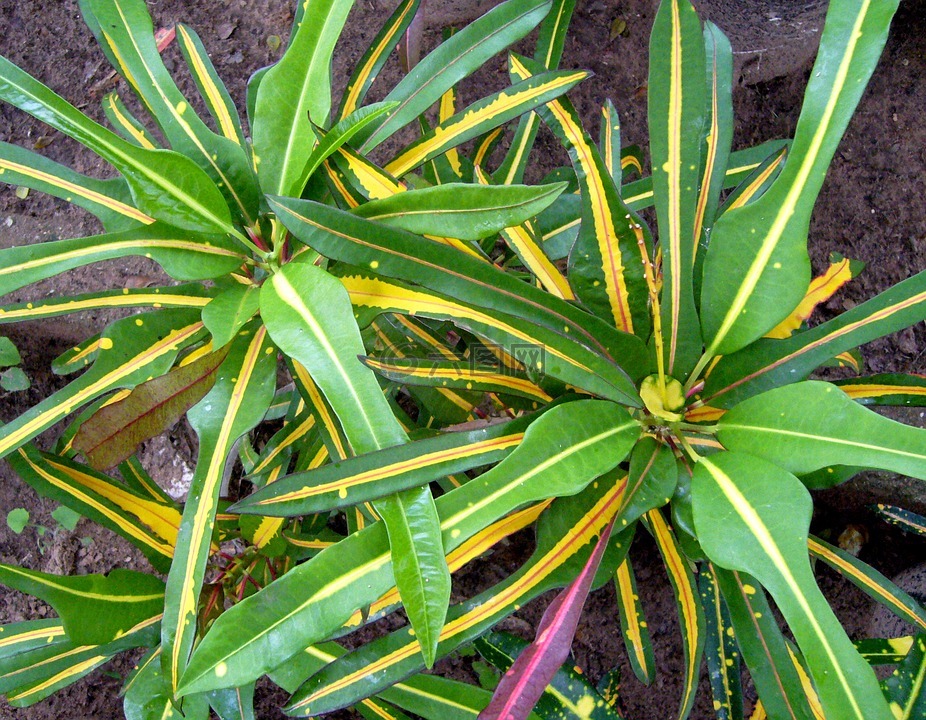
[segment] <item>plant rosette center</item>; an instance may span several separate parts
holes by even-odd
[[[640,387],[640,395],[649,414],[657,420],[670,423],[676,423],[683,420],[684,416],[682,411],[685,405],[685,397],[682,384],[676,379],[653,374],[643,380]]]

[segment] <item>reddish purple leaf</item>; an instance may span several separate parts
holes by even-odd
[[[422,39],[424,27],[424,8],[426,0],[422,0],[416,13],[398,44],[398,53],[402,69],[406,73],[410,72],[418,63],[421,57]]]
[[[613,518],[600,537],[594,550],[582,571],[571,584],[554,599],[545,612],[538,627],[535,639],[518,657],[502,678],[489,704],[479,715],[477,720],[525,720],[560,667],[568,657],[583,607],[604,552],[614,523]]]
[[[86,456],[90,465],[99,470],[107,470],[129,457],[140,443],[161,433],[175,423],[187,410],[204,397],[214,384],[218,369],[227,354],[227,349],[210,353],[184,366],[175,368],[166,374],[138,385],[125,398],[101,408],[83,423],[74,438],[72,446]]]

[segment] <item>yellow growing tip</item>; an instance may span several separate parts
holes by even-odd
[[[682,420],[683,414],[675,411],[681,410],[685,403],[685,397],[681,383],[673,378],[666,378],[664,392],[657,375],[651,375],[643,380],[640,390],[640,395],[647,409],[653,416],[669,422],[677,422]]]

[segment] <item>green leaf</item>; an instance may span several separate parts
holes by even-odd
[[[114,389],[132,387],[167,370],[180,350],[201,335],[202,326],[197,317],[198,313],[184,310],[163,310],[158,312],[139,315],[119,320],[109,326],[100,341],[101,350],[92,368],[64,388],[54,393],[0,429],[0,457],[5,456],[66,416],[74,410]]]
[[[706,644],[706,658],[717,720],[742,720],[743,710],[739,652],[729,612],[712,574],[708,568],[700,573],[698,582],[705,618]]]
[[[710,568],[730,612],[730,618],[737,644],[768,715],[773,718],[790,718],[794,720],[814,720],[814,715],[782,633],[763,589],[755,579],[743,573],[728,570],[711,564]]]
[[[920,634],[915,639],[912,648],[907,656],[890,677],[885,680],[882,685],[896,720],[914,720],[926,714],[926,634]]]
[[[896,526],[906,532],[922,537],[926,537],[926,517],[908,510],[892,505],[880,503],[872,507],[874,511],[880,518],[888,523]]]
[[[31,383],[25,372],[20,367],[13,367],[0,371],[0,387],[7,392],[14,392],[26,390],[30,387]]]
[[[220,348],[229,343],[243,326],[259,311],[259,287],[252,285],[244,285],[236,283],[221,291],[203,308],[202,319],[205,326],[213,336],[213,347]]]
[[[575,0],[555,0],[550,11],[541,24],[534,59],[550,70],[556,69],[559,65],[563,50],[567,30],[576,4]],[[529,113],[521,117],[505,158],[494,175],[495,181],[503,186],[522,182],[524,173],[539,125],[539,118],[535,113]]]
[[[261,315],[268,330],[283,351],[306,368],[320,387],[334,410],[355,453],[359,454],[406,442],[407,437],[399,425],[372,372],[356,359],[363,347],[345,289],[335,278],[311,264],[291,263],[280,270],[262,288],[260,298]],[[450,578],[444,556],[437,515],[427,486],[384,498],[375,505],[386,525],[393,555],[395,577],[408,612],[426,654],[433,651],[450,595]]]
[[[647,96],[653,173],[652,178],[663,266],[663,285],[661,301],[663,343],[666,373],[683,381],[695,365],[702,350],[701,334],[694,299],[692,280],[695,250],[700,233],[696,226],[702,156],[701,141],[706,108],[705,85],[705,47],[700,21],[689,0],[669,0],[661,3],[655,19],[650,42],[650,66]]]
[[[298,196],[302,194],[310,178],[324,162],[329,157],[365,127],[381,117],[388,114],[395,107],[396,103],[377,103],[357,110],[349,116],[336,124],[330,131],[326,132],[317,125],[313,124],[312,129],[318,141],[307,160],[304,168],[293,188],[291,195]]]
[[[926,376],[917,374],[886,373],[863,377],[848,378],[834,381],[837,386],[850,397],[863,405],[876,406],[926,406]]]
[[[704,612],[698,597],[698,587],[691,569],[671,528],[666,522],[660,509],[652,509],[644,515],[643,520],[655,540],[667,572],[675,597],[682,636],[683,656],[685,660],[685,673],[683,691],[678,718],[684,720],[689,716],[694,703],[705,642],[705,623]]]
[[[199,284],[158,288],[130,288],[71,296],[51,297],[43,300],[0,306],[0,324],[35,320],[86,311],[117,308],[201,308],[209,302],[208,289]],[[55,374],[68,374],[67,365],[82,363],[77,367],[71,367],[71,371],[84,367],[93,359],[90,352],[83,354],[75,348],[88,349],[89,345],[81,343],[58,358],[51,366]],[[90,345],[99,338],[93,337]]]
[[[299,181],[314,146],[313,124],[327,127],[331,106],[331,61],[334,48],[354,0],[314,0],[304,6],[305,15],[297,25],[284,56],[263,75],[258,88],[252,126],[254,151],[259,160],[261,186],[266,194],[281,195],[300,194]]]
[[[546,370],[563,362],[595,365],[599,386],[605,382],[615,385],[612,394],[631,405],[639,405],[634,388],[626,374],[636,377],[646,373],[648,364],[642,340],[618,331],[566,302],[552,296],[488,264],[445,246],[396,229],[387,228],[344,212],[306,201],[277,199],[270,201],[282,222],[301,240],[328,257],[360,267],[374,267],[377,274],[393,277],[413,277],[421,285],[479,307],[491,306],[498,312],[510,314],[546,328],[558,336],[547,349]],[[569,345],[570,353],[559,353],[559,347]],[[612,357],[619,358],[623,369],[613,364]]]
[[[231,512],[276,516],[306,515],[348,505],[353,505],[403,489],[422,485],[443,476],[498,462],[509,455],[523,439],[525,430],[537,416],[528,417],[474,431],[447,433],[362,455],[306,472],[287,475],[240,501],[230,508]]]
[[[175,26],[177,41],[195,83],[222,136],[246,148],[246,143],[237,110],[224,84],[217,74],[206,49],[198,35],[191,27],[181,23]]]
[[[63,505],[61,505],[54,510],[51,514],[54,520],[64,528],[69,531],[74,531],[81,518],[80,514]]]
[[[30,521],[30,513],[25,508],[14,508],[8,512],[6,519],[8,527],[17,535],[21,534]]]
[[[164,595],[164,582],[155,576],[124,569],[115,569],[107,575],[58,576],[0,563],[0,582],[8,586],[39,598],[53,606],[61,619],[69,639],[78,644],[101,644],[114,640],[140,623],[158,615],[163,605]]]
[[[238,335],[219,370],[213,388],[187,415],[199,438],[199,452],[178,535],[174,557],[168,577],[162,626],[162,668],[171,689],[175,691],[181,674],[185,668],[197,634],[197,608],[211,544],[219,493],[228,457],[236,440],[260,422],[272,400],[276,381],[276,352],[264,327],[253,324]]]
[[[14,145],[0,142],[0,179],[8,183],[41,191],[66,200],[94,214],[109,232],[131,228],[152,223],[153,218],[134,207],[128,185],[122,178],[103,180],[91,178],[76,172],[39,154]]]
[[[138,663],[136,669],[128,679],[122,691],[123,698],[123,710],[126,720],[190,720],[209,720],[209,705],[203,696],[196,696],[183,700],[182,713],[175,704],[169,685],[160,665],[160,647],[145,655]]]
[[[144,124],[134,117],[116,92],[111,92],[104,96],[102,103],[104,113],[112,126],[120,135],[133,144],[150,149],[161,147],[160,143],[153,137]]]
[[[556,72],[542,72],[515,84],[508,88],[485,97],[436,125],[433,129],[425,131],[420,138],[403,150],[385,166],[385,170],[396,177],[403,177],[412,170],[467,141],[475,138],[563,94],[590,75],[584,71],[560,71]]]
[[[230,247],[228,242],[214,236],[195,236],[191,238],[189,233],[160,224],[134,230],[104,235],[34,244],[0,250],[0,294],[7,294],[27,285],[94,262],[131,256],[149,256],[161,265],[169,275],[179,280],[196,280],[216,277],[232,271],[243,263],[245,257]]]
[[[420,6],[420,0],[402,0],[370,43],[362,56],[355,66],[345,88],[338,117],[340,121],[352,114],[362,103],[379,72],[388,60],[392,51],[415,18]]]
[[[21,357],[19,351],[10,339],[4,336],[0,336],[0,367],[5,367],[17,365],[21,362]]]
[[[635,676],[644,684],[651,685],[656,675],[655,659],[652,642],[637,590],[635,573],[628,557],[616,570],[614,582],[622,635],[630,664]]]
[[[438,655],[443,656],[479,636],[505,616],[545,591],[569,584],[586,564],[592,552],[594,542],[614,517],[626,479],[611,473],[581,493],[568,497],[560,497],[538,520],[537,549],[521,568],[502,582],[477,596],[450,608],[447,623],[442,631]],[[303,716],[325,712],[351,704],[362,698],[381,691],[393,683],[423,668],[423,659],[409,628],[401,628],[338,659],[311,677],[293,697],[287,713]],[[596,579],[607,579],[626,555],[633,529],[612,538]]]
[[[836,386],[818,381],[808,381],[783,387],[746,400],[725,414],[718,422],[718,438],[725,447],[764,458],[795,474],[809,473],[831,465],[848,465],[878,468],[926,480],[926,429],[907,426],[880,415],[854,402]]]
[[[114,403],[107,404],[82,423],[70,446],[84,453],[92,467],[101,470],[110,469],[130,457],[142,442],[158,435],[169,428],[211,389],[220,365],[227,353],[217,350],[136,387],[125,397]]]
[[[804,379],[813,370],[837,355],[878,338],[922,321],[926,304],[926,270],[895,285],[886,291],[831,320],[782,340],[761,339],[740,351],[720,359],[707,378],[702,399],[714,406],[727,408],[759,392]]]
[[[806,546],[812,503],[809,493],[796,477],[775,465],[744,453],[731,451],[701,459],[694,470],[692,493],[695,526],[703,549],[714,562],[720,566],[749,573],[771,592],[794,635],[808,664],[827,717],[833,720],[890,720],[891,714],[881,695],[874,674],[857,652],[817,586],[807,557]]]
[[[257,182],[250,162],[242,146],[235,140],[212,132],[199,117],[175,84],[164,64],[157,47],[152,20],[144,0],[81,0],[80,5],[84,19],[113,66],[123,76],[158,124],[173,149],[195,162],[208,176],[227,204],[244,222],[249,225],[255,221],[259,202]],[[202,64],[193,63],[191,71],[197,84],[212,84],[212,95],[221,94]],[[208,98],[206,103],[210,110],[220,109],[221,101],[210,102]]]
[[[224,199],[214,183],[192,160],[176,152],[165,150],[150,150],[135,146],[83,115],[79,110],[4,58],[0,57],[0,98],[29,113],[39,120],[80,142],[118,169],[128,183],[138,209],[151,216],[183,229],[201,232],[224,234],[232,230],[230,213]]]
[[[722,216],[712,229],[711,244],[705,259],[701,307],[707,356],[727,355],[757,339],[781,322],[802,299],[810,279],[810,265],[807,250],[807,235],[812,209],[831,159],[883,48],[898,0],[873,3],[868,0],[842,0],[830,4],[816,60],[806,92],[789,158],[779,178],[759,200]]]
[[[566,185],[562,183],[537,186],[486,186],[456,183],[399,193],[363,204],[354,210],[355,215],[421,235],[447,236],[467,240],[477,240],[494,235],[506,228],[521,224],[544,210],[562,193]]]
[[[549,11],[552,0],[507,0],[453,35],[414,67],[410,73],[384,98],[385,102],[399,101],[399,105],[389,118],[371,133],[361,133],[359,143],[360,152],[367,153],[421,114],[440,99],[444,93],[485,63],[490,58],[531,31]]]
[[[378,600],[394,583],[383,523],[376,523],[321,552],[222,615],[197,649],[180,692],[191,692],[245,683],[274,668],[272,659],[293,654],[337,631],[355,610]],[[445,552],[452,551],[483,528],[517,508],[549,497],[574,494],[621,461],[639,436],[640,428],[624,409],[611,402],[589,400],[565,404],[546,413],[532,425],[518,449],[496,467],[480,476],[480,483],[468,483],[438,498],[436,504],[440,518]],[[558,437],[555,444],[549,442],[550,435]]]
[[[581,203],[581,222],[569,262],[570,281],[580,299],[597,315],[619,330],[645,338],[649,324],[648,298],[641,253],[647,252],[647,231],[638,217],[621,199],[598,149],[582,126],[575,109],[567,98],[557,98],[537,111],[569,153],[579,184]],[[510,58],[510,74],[516,78],[528,77],[539,69],[536,64],[513,54]]]
[[[16,473],[43,497],[50,497],[84,516],[122,536],[138,547],[158,571],[166,572],[170,565],[180,519],[177,509],[160,498],[152,500],[150,496],[134,492],[113,479],[68,459],[47,453],[40,453],[32,444],[28,444],[6,458]]]
[[[809,549],[812,556],[820,559],[898,617],[922,631],[926,631],[926,609],[915,599],[872,567],[839,548],[831,545],[811,535],[809,542]]]

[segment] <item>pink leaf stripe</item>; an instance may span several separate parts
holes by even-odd
[[[538,627],[536,638],[518,657],[502,678],[489,704],[479,715],[477,720],[525,720],[562,664],[567,660],[582,609],[608,542],[614,523],[613,518],[602,534],[592,554],[582,571],[570,585],[554,599],[545,612]]]

